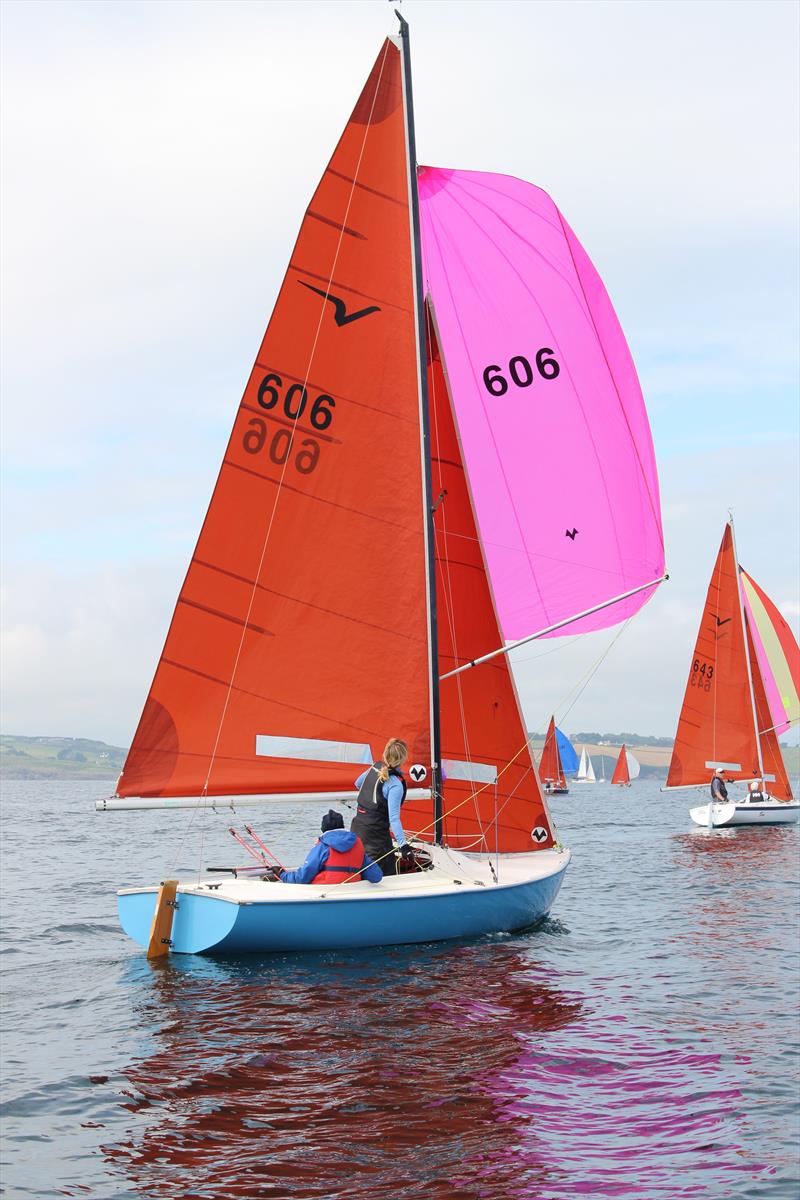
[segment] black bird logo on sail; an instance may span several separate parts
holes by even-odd
[[[379,306],[373,305],[348,314],[345,302],[340,298],[327,291],[316,287],[299,279],[300,284],[333,304],[334,308],[334,318],[337,326],[342,327],[373,313],[381,311]]]

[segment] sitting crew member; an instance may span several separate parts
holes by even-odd
[[[725,783],[725,768],[716,768],[711,781],[711,794],[712,802],[723,803],[728,803],[728,795]]]
[[[770,798],[761,780],[753,780],[749,786],[749,801],[752,803],[758,803],[766,801]]]
[[[391,837],[393,833],[404,859],[414,860],[413,852],[403,829],[400,812],[407,790],[406,782],[400,768],[408,756],[408,747],[401,739],[392,738],[386,743],[382,760],[377,762],[355,781],[355,786],[359,789],[356,815],[351,824],[351,831],[359,835],[367,851],[379,864],[385,875],[396,874],[396,864]]]
[[[383,874],[382,870],[365,852],[363,843],[357,835],[344,829],[344,821],[341,813],[330,809],[321,821],[322,836],[311,850],[301,868],[281,871],[280,879],[282,883],[324,885],[358,881],[363,877],[373,884],[381,881]]]

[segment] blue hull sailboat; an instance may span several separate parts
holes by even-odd
[[[486,300],[480,326],[500,364],[466,370],[469,346],[456,345],[442,272],[462,251],[447,235],[451,202],[461,185],[458,172],[428,172],[422,197],[415,151],[408,29],[401,19],[400,36],[387,38],[303,220],[283,284],[236,415],[223,463],[115,796],[97,803],[100,809],[199,808],[226,822],[245,805],[318,801],[321,808],[354,799],[354,781],[390,737],[401,737],[410,748],[403,822],[419,850],[418,869],[372,882],[290,886],[277,880],[267,857],[249,871],[197,871],[191,879],[119,891],[121,927],[150,954],[298,950],[408,943],[510,931],[530,925],[550,911],[569,861],[547,811],[507,657],[511,645],[551,634],[574,621],[614,624],[646,600],[664,573],[650,430],[624,339],[601,283],[571,230],[537,214],[552,201],[539,190],[513,180],[525,231],[529,347],[509,343],[502,303],[508,255],[484,245]],[[512,484],[504,476],[500,433],[497,462],[474,464],[461,433],[474,428],[476,395],[489,420],[519,421],[513,440],[527,448],[541,406],[586,431],[586,405],[624,453],[612,472],[613,486],[589,487],[606,452],[586,435],[576,451],[580,488],[565,469],[546,481],[547,510],[529,504],[530,470]],[[524,544],[493,566],[484,529],[500,493]],[[509,230],[502,177],[472,175],[466,200]],[[547,314],[538,299],[536,274],[561,299]],[[453,388],[449,363],[481,389]],[[529,223],[541,229],[542,249],[531,252]],[[420,204],[436,211],[421,237]],[[592,380],[585,396],[576,394],[577,378]],[[612,529],[617,549],[610,558],[604,544]],[[629,471],[638,473],[634,486],[619,486]],[[479,472],[483,486],[474,497],[470,482]],[[473,315],[482,295],[469,293]],[[462,421],[462,400],[475,410]]]
[[[385,878],[378,886],[361,881],[344,886],[290,886],[248,879],[221,882],[217,879],[179,885],[170,938],[174,953],[227,953],[312,950],[423,942],[517,930],[532,925],[549,911],[557,895],[570,857],[569,851],[553,849],[532,855],[501,856],[500,877],[496,878],[486,858],[456,854],[436,847],[432,848],[433,867],[423,872]],[[145,947],[149,945],[158,888],[123,890],[118,899],[120,920],[125,933]]]

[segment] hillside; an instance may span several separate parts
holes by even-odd
[[[646,738],[633,734],[588,734],[578,733],[569,737],[578,754],[584,745],[593,762],[596,775],[600,778],[605,767],[605,776],[610,779],[621,745],[623,741],[641,765],[641,778],[655,778],[666,779],[673,743],[672,738]],[[800,747],[780,745],[785,765],[793,785],[800,771]],[[537,763],[544,744],[544,734],[532,733],[530,738]]]
[[[38,779],[118,779],[128,750],[91,739],[0,735],[0,779],[15,780]],[[645,739],[635,735],[624,734],[624,740],[640,762],[642,777],[666,778],[673,740],[664,738]],[[578,734],[571,739],[578,750],[584,745],[592,758],[596,773],[600,777],[605,766],[605,777],[611,777],[623,735],[588,735]],[[793,780],[800,774],[800,747],[781,747],[787,770]],[[530,739],[537,762],[544,743],[544,734],[530,733]]]
[[[27,737],[11,735],[0,735],[0,778],[17,780],[34,779],[117,779],[128,750],[98,741],[79,738],[39,737]]]

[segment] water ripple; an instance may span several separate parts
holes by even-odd
[[[445,945],[233,960],[182,958],[150,964],[115,928],[115,884],[150,880],[165,868],[158,856],[169,822],[94,817],[89,787],[24,784],[7,800],[6,837],[15,904],[6,906],[4,1164],[4,1184],[15,1197],[85,1196],[97,1200],[279,1197],[294,1200],[424,1200],[569,1200],[582,1195],[650,1200],[785,1200],[797,1194],[796,1131],[800,1062],[795,1040],[796,927],[789,921],[797,886],[797,829],[688,832],[683,813],[669,815],[653,785],[636,787],[637,824],[614,823],[620,799],[599,784],[590,797],[563,798],[561,836],[576,849],[576,861],[553,916],[527,933]],[[27,818],[36,788],[45,790],[54,845],[62,828],[84,827],[65,865],[56,853],[47,864],[47,886],[24,870]],[[264,817],[264,831],[292,854],[302,853],[317,812],[313,810]],[[103,842],[111,822],[125,853],[126,880],[117,880]],[[203,835],[217,853],[228,853],[224,827],[210,818]]]

